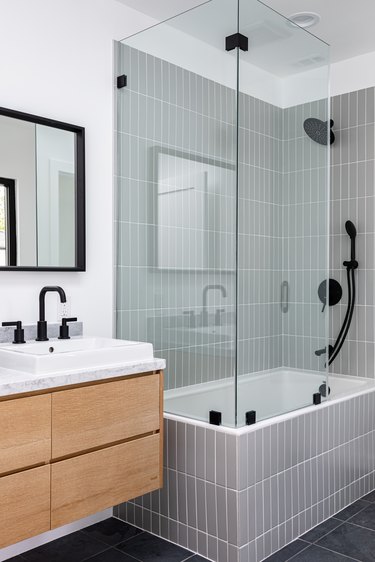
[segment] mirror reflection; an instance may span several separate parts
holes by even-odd
[[[84,132],[82,128],[6,110],[0,110],[0,267],[5,268],[84,269]]]

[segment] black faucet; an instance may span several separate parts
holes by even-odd
[[[61,287],[57,286],[46,286],[41,289],[39,297],[39,320],[37,323],[37,336],[36,341],[48,341],[47,332],[47,323],[45,319],[45,296],[47,292],[58,292],[59,294],[61,303],[66,303],[66,295],[64,291]]]

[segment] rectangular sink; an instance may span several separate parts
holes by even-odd
[[[153,359],[153,346],[149,343],[94,337],[79,337],[68,340],[51,340],[44,342],[29,342],[25,344],[12,344],[0,346],[0,367],[35,374],[42,374],[53,372],[100,368],[107,366],[126,364],[137,361],[149,361]]]

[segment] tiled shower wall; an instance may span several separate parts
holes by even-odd
[[[327,277],[328,251],[327,243],[329,194],[328,183],[328,159],[327,148],[314,141],[305,134],[303,125],[306,118],[317,118],[324,122],[328,120],[328,108],[327,99],[283,109],[283,137],[282,230],[282,279],[289,283],[289,300],[287,313],[282,313],[283,354],[282,359],[282,366],[312,370],[324,370],[325,356],[317,357],[314,352],[326,346],[326,315],[322,310],[322,305],[318,297],[318,285]]]
[[[280,291],[283,255],[282,250],[282,153],[283,146],[282,109],[245,94],[241,93],[239,97],[239,139],[238,230],[238,375],[261,371],[282,366],[282,317],[280,311]]]
[[[234,360],[235,238],[235,172],[227,173],[223,181],[217,181],[208,193],[194,183],[197,159],[210,159],[216,163],[223,161],[234,169],[236,140],[235,126],[236,104],[235,91],[118,42],[117,73],[128,75],[128,86],[118,92],[117,151],[117,225],[118,235],[116,320],[118,337],[153,342],[155,355],[166,359],[165,388],[170,389],[233,375]],[[204,214],[204,222],[192,215],[193,210],[184,205],[177,206],[167,226],[158,224],[158,174],[166,175],[166,166],[161,169],[158,154],[159,149],[175,152],[188,166],[188,189],[193,186],[196,197],[194,215]],[[223,336],[216,341],[202,330],[203,288],[209,285],[221,285],[227,292],[226,298],[218,289],[210,289],[207,300],[210,326],[215,323],[216,311],[225,328]],[[166,257],[174,249],[176,256],[170,258],[169,267],[158,264],[157,239],[166,241]],[[168,187],[177,192],[182,186],[174,183],[177,171],[171,162]],[[222,171],[220,166],[213,167],[219,176]],[[221,242],[219,253],[214,240]]]
[[[235,178],[226,177],[223,188],[209,194],[207,227],[192,227],[185,239],[180,215],[169,228],[168,237],[181,240],[180,251],[199,255],[204,239],[210,241],[210,252],[215,256],[209,267],[197,267],[197,261],[184,270],[155,267],[155,241],[159,229],[155,212],[158,183],[154,148],[177,150],[188,161],[190,154],[234,165],[236,108],[235,91],[119,43],[118,48],[118,73],[127,73],[128,87],[119,92],[119,108],[117,128],[118,148],[118,187],[117,332],[120,337],[153,342],[156,354],[167,359],[166,388],[174,388],[234,375],[235,270]],[[306,136],[303,130],[303,119],[312,116],[327,120],[326,102],[316,102],[282,110],[241,93],[239,101],[239,218],[238,373],[243,374],[280,366],[323,370],[325,357],[317,358],[314,352],[325,345],[325,320],[316,290],[324,278],[326,262],[327,194],[326,150]],[[374,265],[375,207],[374,198],[374,88],[332,98],[332,110],[336,140],[331,149],[331,276],[340,281],[344,291],[342,302],[330,310],[330,337],[337,335],[344,316],[347,297],[345,273],[342,263],[349,255],[349,240],[344,229],[345,220],[350,219],[358,226],[357,304],[348,339],[331,370],[337,373],[374,377],[375,326]],[[211,290],[208,299],[209,325],[215,325],[216,311],[220,309],[220,339],[207,342],[205,333],[201,332],[203,288],[208,285],[221,285],[228,291],[225,299],[219,290]],[[287,314],[280,313],[280,286],[286,279],[289,285],[289,305]],[[168,77],[164,80],[155,80],[155,76]]]
[[[118,92],[117,139],[117,226],[118,238],[117,271],[117,333],[119,337],[153,342],[156,355],[167,359],[166,390],[234,375],[236,215],[236,91],[120,43],[117,55],[117,74],[127,74],[128,86]],[[281,109],[243,94],[240,98],[239,205],[239,374],[281,366],[280,274],[281,270],[281,205],[280,198],[282,150]],[[177,154],[194,166],[197,158],[213,160],[217,180],[207,195],[205,223],[193,225],[193,216],[187,217],[176,207],[175,222],[164,229],[158,223],[158,171],[155,155],[159,149]],[[161,267],[155,261],[155,241],[162,235],[181,257],[186,267]],[[209,285],[222,285],[228,294],[225,298],[218,289],[211,289],[208,296],[209,325],[219,322],[218,336],[206,335],[202,325],[203,289]],[[220,162],[233,167],[233,173],[221,176]],[[202,257],[202,248],[207,243],[211,262],[207,264]],[[199,189],[195,189],[199,204]],[[199,205],[193,211],[199,214]]]
[[[331,372],[374,378],[375,374],[374,352],[375,348],[375,286],[374,282],[375,262],[375,197],[374,164],[375,155],[374,140],[374,87],[338,96],[332,98],[332,118],[335,123],[334,128],[336,139],[331,151],[331,276],[341,283],[344,293],[341,302],[330,310],[331,325],[330,330],[331,344],[337,335],[345,315],[347,300],[347,289],[346,272],[341,263],[350,257],[350,242],[344,226],[346,220],[350,220],[357,226],[357,259],[360,267],[355,271],[357,291],[356,304],[351,327],[346,341],[339,355],[331,367]]]

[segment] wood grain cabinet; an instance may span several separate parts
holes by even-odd
[[[53,389],[47,393],[0,401],[0,548],[73,521],[162,487],[163,407],[163,372],[158,372],[122,377],[106,382],[80,385],[73,388]]]

